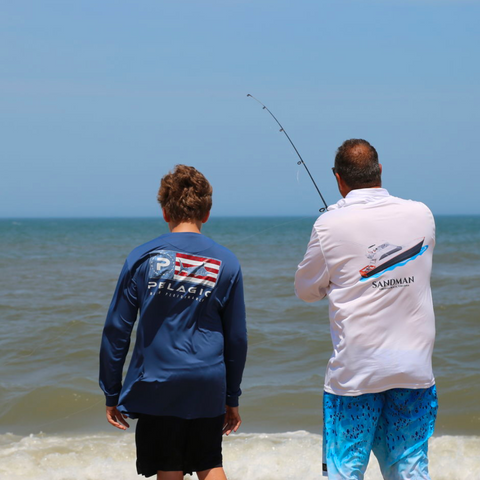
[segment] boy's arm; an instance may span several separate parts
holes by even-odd
[[[108,312],[103,332],[100,353],[100,386],[105,394],[107,407],[114,407],[118,404],[118,400],[122,386],[122,373],[123,367],[130,343],[130,337],[137,315],[138,308],[136,283],[128,266],[128,260],[122,269],[112,301]]]
[[[239,407],[231,407],[227,405],[226,407],[226,411],[224,425],[222,432],[228,436],[232,431],[236,432],[242,423],[241,418],[239,412]]]
[[[116,406],[108,407],[107,405],[106,410],[106,414],[107,420],[110,424],[119,429],[126,430],[129,426],[128,422],[124,419],[129,417],[123,414],[118,410]]]
[[[222,313],[222,318],[224,334],[224,356],[226,368],[226,374],[227,392],[226,405],[229,407],[238,407],[238,398],[241,394],[240,386],[246,360],[247,348],[247,335],[242,273],[239,268],[237,275],[232,280],[233,284],[230,290],[229,297]]]

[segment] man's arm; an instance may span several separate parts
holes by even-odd
[[[318,235],[314,227],[312,231],[311,238],[309,243],[303,260],[298,266],[295,277],[295,292],[297,297],[309,303],[320,300],[326,296],[329,283],[329,274],[321,245]]]
[[[100,354],[100,386],[105,394],[107,407],[116,407],[122,386],[122,373],[123,367],[130,343],[130,337],[137,315],[138,308],[136,283],[128,267],[127,261],[124,266],[120,275],[117,285],[107,316],[103,332]],[[107,420],[109,414],[107,408]]]

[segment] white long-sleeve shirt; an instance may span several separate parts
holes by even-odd
[[[314,226],[305,257],[298,267],[295,278],[295,295],[307,302],[314,302],[328,296],[331,337],[333,345],[333,353],[328,364],[325,379],[325,391],[333,394],[351,396],[382,391],[394,388],[428,388],[434,384],[431,360],[435,334],[435,322],[430,284],[432,257],[435,241],[435,224],[430,210],[422,203],[393,197],[383,188],[356,189],[318,218]]]

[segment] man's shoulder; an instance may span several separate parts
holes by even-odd
[[[397,205],[402,205],[406,208],[418,209],[430,212],[430,210],[426,204],[418,200],[408,199],[392,195],[385,191],[385,193],[381,196],[373,196],[370,198],[348,198],[339,200],[337,203],[329,207],[327,211],[318,218],[318,220],[323,219],[335,219],[336,217],[350,214],[354,215],[355,209],[370,209],[373,207],[387,207]]]
[[[372,201],[349,202],[342,199],[317,218],[314,227],[317,231],[332,228],[336,228],[341,224],[363,220],[364,221],[374,221],[379,216],[385,219],[385,212],[391,211],[392,220],[400,214],[416,217],[421,221],[421,219],[428,219],[434,222],[433,214],[426,204],[419,201],[397,197],[389,194],[381,198],[376,199]]]
[[[432,213],[428,206],[424,203],[420,201],[416,200],[401,198],[402,197],[389,196],[388,198],[392,204],[404,205],[408,210],[408,208],[422,212],[432,215]]]

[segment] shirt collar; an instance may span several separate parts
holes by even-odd
[[[361,189],[356,189],[349,192],[346,197],[341,199],[335,204],[328,207],[328,211],[349,206],[355,204],[363,204],[372,202],[377,201],[390,196],[389,192],[383,188],[365,188]]]

